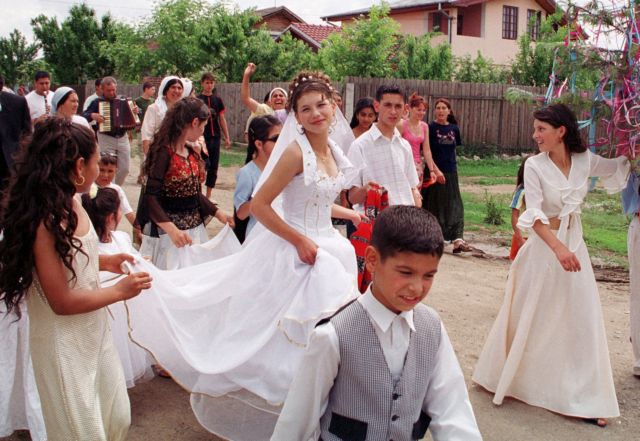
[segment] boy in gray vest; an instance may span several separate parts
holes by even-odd
[[[469,400],[464,378],[449,339],[439,317],[434,310],[421,303],[431,287],[444,247],[443,238],[438,222],[431,214],[417,207],[397,205],[387,208],[376,219],[370,246],[365,250],[365,262],[374,279],[367,292],[314,330],[300,368],[292,384],[271,441],[304,441],[320,439],[324,441],[405,441],[422,439],[429,427],[434,441],[475,441],[481,438]]]

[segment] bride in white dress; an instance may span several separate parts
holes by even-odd
[[[251,440],[268,439],[277,418],[278,406],[283,402],[311,331],[319,320],[330,315],[357,296],[356,259],[352,245],[332,227],[331,217],[345,218],[359,224],[361,218],[356,212],[332,204],[340,191],[350,186],[350,181],[357,173],[338,145],[329,139],[329,131],[340,132],[341,124],[334,128],[336,111],[328,78],[316,72],[303,72],[292,82],[289,119],[265,169],[252,202],[252,213],[259,221],[240,251],[225,258],[168,273],[155,269],[145,261],[137,264],[151,273],[155,280],[154,287],[137,301],[127,302],[134,341],[148,349],[177,382],[192,393],[192,405],[199,421],[209,430],[224,437]],[[298,123],[293,142],[287,143],[287,128],[290,133],[294,116]],[[271,205],[279,195],[282,200],[282,218]]]
[[[603,184],[609,192],[619,191],[625,186],[630,164],[626,158],[606,159],[586,150],[580,138],[575,117],[565,105],[556,104],[535,112],[534,136],[541,153],[528,159],[525,166],[526,209],[517,222],[519,228],[531,231],[529,238],[518,254],[510,269],[503,303],[482,351],[472,379],[486,389],[495,393],[493,402],[499,406],[507,396],[565,415],[583,418],[602,426],[606,425],[606,418],[619,415],[600,300],[587,248],[583,239],[580,208],[588,190],[591,175],[603,177]]]

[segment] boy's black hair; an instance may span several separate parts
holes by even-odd
[[[394,85],[382,85],[377,89],[375,97],[376,101],[380,102],[385,94],[389,94],[400,95],[405,103],[407,100],[405,94],[398,85],[392,84]]]
[[[441,229],[435,217],[426,210],[413,206],[398,205],[387,208],[376,217],[371,240],[371,244],[378,252],[382,260],[401,252],[409,252],[419,254],[426,254],[441,257],[444,249],[444,241]]]
[[[153,87],[153,84],[151,82],[147,81],[145,81],[142,86],[143,90],[143,91],[152,87]]]
[[[50,74],[48,72],[44,71],[37,71],[34,76],[34,81],[38,82],[37,81],[43,78],[50,78]]]

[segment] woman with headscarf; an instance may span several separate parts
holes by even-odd
[[[172,105],[183,97],[184,87],[183,80],[176,76],[168,76],[162,79],[159,89],[159,98],[152,104],[148,106],[141,128],[141,135],[143,152],[146,156],[154,136],[159,129],[162,121],[167,111]]]
[[[75,91],[69,87],[64,86],[58,88],[53,95],[51,102],[51,116],[55,115],[70,120],[74,123],[90,128],[89,124],[85,118],[77,114],[79,103],[79,98]]]

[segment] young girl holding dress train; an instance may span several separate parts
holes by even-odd
[[[619,192],[625,185],[630,165],[626,158],[606,159],[587,150],[579,134],[576,117],[565,105],[555,104],[534,112],[534,139],[541,153],[529,158],[525,164],[526,209],[518,219],[518,227],[529,232],[529,237],[518,253],[510,269],[504,301],[482,351],[472,380],[495,394],[493,402],[499,406],[506,396],[565,415],[581,418],[602,426],[606,425],[606,418],[619,416],[600,299],[587,248],[583,239],[580,208],[588,190],[591,176],[601,176],[606,190]]]
[[[82,195],[82,204],[90,218],[99,240],[98,251],[102,254],[109,255],[121,253],[128,253],[141,260],[142,256],[133,247],[130,235],[123,231],[118,231],[117,227],[123,217],[121,200],[119,194],[115,189],[107,187],[99,188],[93,187],[90,192]],[[110,316],[110,324],[114,341],[122,366],[127,387],[132,388],[138,382],[152,379],[154,375],[152,367],[153,360],[148,353],[130,340],[128,334],[129,329],[124,302],[118,302],[109,306]],[[104,271],[99,273],[101,286],[105,287],[111,286],[123,276]]]
[[[145,273],[131,274],[115,285],[104,289],[99,288],[98,271],[103,269],[122,274],[121,265],[126,261],[133,261],[133,257],[123,254],[100,256],[97,250],[98,239],[77,194],[87,192],[98,175],[99,149],[91,130],[59,118],[49,118],[37,127],[30,142],[25,149],[0,210],[0,223],[5,238],[0,242],[0,296],[9,312],[19,307],[20,301],[26,297],[29,314],[31,355],[47,433],[48,440],[124,440],[130,423],[130,408],[120,362],[113,345],[105,306],[135,296],[151,286],[151,277]]]

